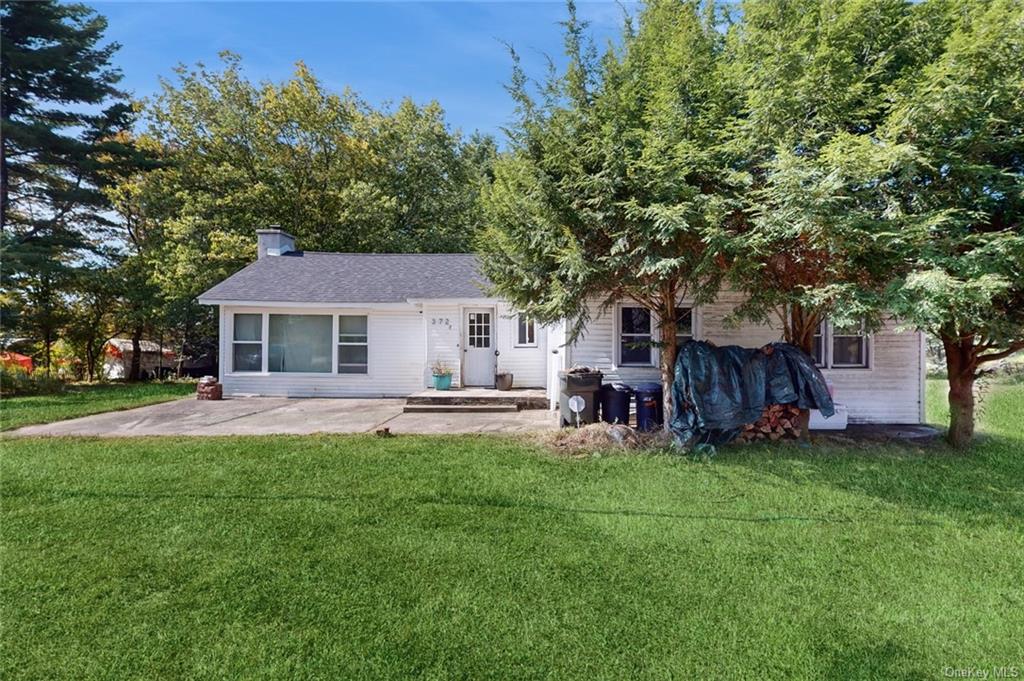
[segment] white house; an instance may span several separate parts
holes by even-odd
[[[200,303],[219,306],[220,344],[220,379],[227,395],[354,397],[406,396],[431,385],[430,365],[439,360],[453,369],[453,386],[493,386],[496,371],[513,372],[515,386],[545,388],[552,399],[557,393],[557,371],[578,364],[600,368],[607,380],[658,381],[658,348],[637,348],[637,342],[659,339],[649,312],[625,301],[592,320],[580,340],[565,346],[565,325],[540,326],[515,312],[505,300],[486,296],[486,281],[478,271],[475,256],[468,254],[357,254],[296,251],[294,237],[280,230],[258,230],[259,259],[201,295]],[[891,320],[876,334],[822,324],[817,355],[825,377],[833,384],[837,401],[846,405],[851,422],[916,424],[924,420],[925,349],[921,333],[898,331]],[[726,291],[712,304],[695,308],[683,299],[679,336],[753,347],[780,339],[780,331],[768,325],[727,326],[725,319],[741,296]]]

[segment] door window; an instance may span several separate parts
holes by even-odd
[[[489,348],[491,341],[491,314],[488,312],[470,312],[468,315],[468,345],[472,348]]]

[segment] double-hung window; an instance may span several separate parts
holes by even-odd
[[[814,336],[814,351],[813,356],[816,364],[823,368],[865,368],[869,367],[868,346],[868,335],[863,321],[847,326],[837,326],[827,321],[823,321]]]
[[[263,354],[262,337],[262,314],[240,314],[233,315],[232,356],[232,371],[237,372],[259,372],[263,370],[262,363]]]
[[[653,350],[652,341],[652,321],[650,311],[645,308],[622,306],[620,310],[619,343],[619,364],[624,365],[630,365],[649,366],[653,364],[652,355]]]
[[[338,364],[338,373],[345,374],[368,374],[368,334],[367,315],[343,315],[338,317],[338,338],[337,342]]]
[[[849,326],[832,328],[832,347],[831,366],[835,368],[856,368],[867,367],[868,363],[867,352],[867,340],[864,323],[860,322]]]
[[[516,347],[534,347],[537,345],[536,336],[536,326],[534,321],[523,315],[518,315],[517,320],[517,334]]]

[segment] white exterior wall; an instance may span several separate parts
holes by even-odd
[[[423,346],[423,317],[416,307],[409,305],[378,309],[346,307],[304,307],[300,308],[220,306],[220,379],[226,395],[251,395],[297,397],[389,397],[404,396],[421,389],[424,359]],[[368,327],[368,374],[232,372],[232,315],[236,313],[315,314],[345,314],[366,315]]]
[[[924,422],[924,352],[921,334],[916,332],[897,332],[895,323],[889,319],[882,329],[868,338],[869,367],[865,368],[839,368],[822,370],[823,375],[833,384],[836,402],[848,406],[850,422],[910,424]],[[596,367],[602,371],[606,382],[619,380],[629,383],[644,381],[658,381],[657,350],[653,351],[654,365],[650,367],[619,366],[616,361],[617,345],[617,308],[591,321],[585,333],[570,350],[569,363]],[[737,345],[755,347],[781,340],[781,332],[772,326],[746,323],[734,328],[723,321],[740,299],[739,293],[723,292],[715,303],[694,311],[695,338],[721,345]]]
[[[518,322],[512,308],[506,303],[490,299],[476,301],[424,301],[422,306],[426,337],[424,376],[424,386],[432,385],[430,366],[439,359],[453,369],[453,386],[461,385],[462,348],[465,341],[463,334],[466,308],[478,309],[489,308],[493,310],[493,346],[499,353],[496,359],[496,370],[513,372],[513,388],[542,387],[546,386],[547,358],[547,334],[544,328],[538,326],[536,333],[536,342],[533,346],[525,347],[517,345]]]
[[[513,372],[513,386],[519,388],[528,388],[545,387],[547,375],[547,354],[548,333],[546,328],[539,325],[535,328],[535,343],[531,346],[518,346],[518,319],[513,309],[506,303],[498,303],[497,308],[496,343],[500,354],[497,359],[498,371]]]
[[[423,322],[425,326],[425,350],[422,342],[416,345],[424,358],[418,390],[432,385],[432,376],[431,367],[435,362],[441,361],[453,370],[452,386],[461,386],[461,368],[462,354],[461,350],[462,308],[458,303],[423,303]]]

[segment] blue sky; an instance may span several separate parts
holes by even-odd
[[[475,129],[500,136],[500,126],[509,120],[513,105],[502,87],[509,77],[511,62],[501,39],[517,47],[530,74],[540,78],[545,70],[544,53],[561,58],[561,30],[557,23],[566,16],[563,1],[541,2],[97,2],[89,3],[109,19],[108,37],[123,45],[115,60],[124,73],[123,87],[139,98],[157,92],[160,77],[170,77],[175,64],[201,61],[210,66],[216,64],[218,51],[230,50],[241,55],[249,78],[281,80],[289,76],[296,61],[303,60],[328,87],[339,91],[347,85],[375,107],[408,96],[421,103],[435,99],[445,108],[449,123],[467,133]],[[589,22],[600,47],[617,34],[623,13],[614,2],[581,2],[577,13]]]

